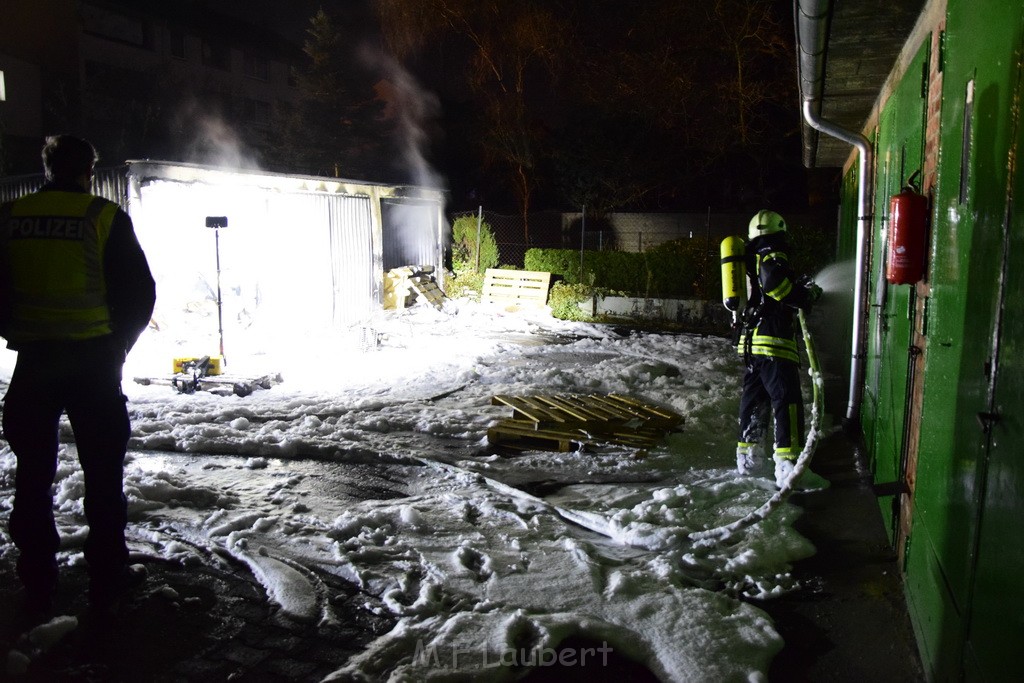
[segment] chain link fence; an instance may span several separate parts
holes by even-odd
[[[455,213],[449,216],[451,224],[461,218],[472,218],[489,226],[497,244],[500,265],[522,268],[526,251],[532,248],[564,248],[562,232],[563,213],[555,211],[534,212],[525,216],[504,214],[480,208],[476,211]]]
[[[522,269],[526,250],[533,248],[562,249],[577,249],[583,252],[608,250],[641,253],[666,242],[683,239],[704,241],[707,251],[717,257],[719,243],[726,235],[745,234],[749,214],[677,213],[611,213],[600,216],[578,212],[547,211],[530,213],[526,216],[503,214],[480,207],[477,211],[459,212],[449,216],[452,223],[459,218],[468,217],[481,221],[490,227],[498,247],[500,264]]]
[[[485,223],[490,228],[498,252],[497,261],[499,266],[523,269],[526,252],[532,248],[573,250],[578,253],[578,264],[567,265],[566,282],[579,281],[629,291],[641,296],[655,296],[656,292],[675,291],[681,279],[690,282],[691,297],[711,301],[720,299],[720,243],[726,236],[735,235],[746,236],[751,213],[695,213],[610,213],[599,216],[582,212],[547,211],[531,213],[526,216],[503,214],[480,207],[476,211],[452,214],[451,219],[467,218]],[[827,212],[786,215],[792,239],[791,262],[801,273],[813,274],[833,260],[835,252],[835,228]],[[617,262],[596,254],[610,251],[644,254],[644,267],[655,269],[646,273],[646,282],[635,283],[633,288],[620,283],[645,276],[645,272],[623,272],[614,268]],[[593,280],[580,280],[586,272]]]

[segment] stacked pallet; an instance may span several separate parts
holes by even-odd
[[[549,290],[551,274],[547,272],[500,269],[486,269],[481,300],[485,303],[495,303],[511,309],[517,309],[521,307],[543,307],[546,303]]]
[[[669,410],[649,405],[628,397],[612,394],[608,395],[561,395],[517,396],[499,395],[492,397],[492,405],[504,405],[513,408],[512,418],[501,420],[488,430],[488,441],[492,444],[520,450],[535,449],[565,452],[612,444],[646,450],[658,444],[668,432],[679,431],[683,417]]]
[[[434,266],[427,266],[411,265],[393,269],[385,273],[384,284],[384,308],[390,310],[409,307],[422,300],[439,309],[443,306],[444,295],[438,286],[433,276]]]

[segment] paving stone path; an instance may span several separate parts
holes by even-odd
[[[264,589],[242,567],[235,572],[204,565],[185,567],[158,562],[147,562],[147,583],[122,599],[110,614],[95,614],[88,606],[85,567],[64,568],[52,612],[41,617],[27,613],[22,603],[24,599],[10,555],[0,559],[0,654],[4,659],[0,678],[31,681],[318,681],[339,668],[378,635],[390,630],[394,623],[358,607],[366,600],[342,580],[331,586],[333,607],[343,622],[326,624],[300,623],[289,618],[267,599]],[[45,651],[32,644],[27,636],[33,626],[63,615],[77,617],[78,625]],[[28,657],[26,673],[10,677],[11,657],[19,658],[19,653]]]

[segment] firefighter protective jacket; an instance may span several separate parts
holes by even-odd
[[[135,237],[130,218],[116,204],[70,186],[52,185],[0,207],[0,318],[0,333],[7,339],[9,347],[16,350],[32,344],[83,340],[113,334],[128,351],[151,317],[156,289],[146,259]]]
[[[785,231],[756,238],[746,246],[746,263],[751,289],[748,305],[744,313],[744,329],[739,341],[738,350],[741,354],[765,356],[799,362],[794,310],[809,307],[812,302],[811,297],[806,287],[798,285],[789,263],[788,242]]]

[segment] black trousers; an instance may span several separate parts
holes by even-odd
[[[764,356],[750,356],[743,379],[739,421],[739,441],[745,443],[758,443],[765,434],[768,426],[768,408],[770,407],[774,424],[775,454],[798,456],[802,449],[804,437],[804,411],[800,384],[799,365],[789,360]]]
[[[45,588],[55,583],[57,574],[55,557],[60,541],[53,514],[52,485],[56,473],[60,416],[66,411],[73,430],[85,482],[84,508],[89,529],[84,551],[91,577],[101,579],[115,575],[127,566],[128,554],[124,534],[127,521],[127,507],[123,489],[123,467],[130,427],[125,398],[121,389],[121,374],[125,355],[110,336],[81,342],[37,343],[20,351],[3,407],[3,431],[17,459],[15,503],[10,517],[10,534],[19,551],[18,572],[25,584]]]

